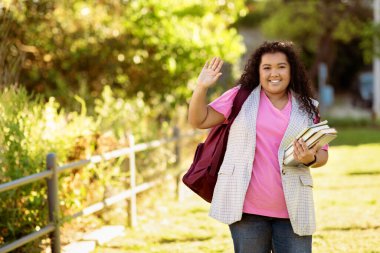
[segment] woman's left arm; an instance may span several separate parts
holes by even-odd
[[[310,166],[313,168],[320,167],[326,164],[328,160],[328,151],[321,149],[319,149],[316,153],[316,162]]]
[[[302,139],[296,140],[295,140],[293,144],[295,148],[294,149],[293,155],[295,159],[299,162],[304,164],[305,166],[309,166],[314,168],[319,167],[320,167],[326,164],[328,160],[328,151],[321,149],[317,149],[317,146],[312,147],[314,148],[309,149],[306,144]]]

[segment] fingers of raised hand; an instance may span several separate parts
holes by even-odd
[[[205,69],[209,69],[214,71],[219,72],[223,64],[223,61],[218,57],[213,57],[211,60],[207,61],[204,67]]]
[[[207,61],[204,67],[206,69],[212,69],[212,67],[214,63],[216,57],[211,58],[213,59]]]
[[[213,58],[209,67],[210,69],[215,70],[216,66],[215,67],[216,63],[217,65],[218,59],[217,57],[213,57]]]
[[[222,67],[224,62],[222,61],[224,60],[219,59],[218,65],[217,66],[215,70],[215,71],[219,73]]]
[[[207,69],[210,63],[210,62],[211,61],[207,60],[204,66],[204,69]]]

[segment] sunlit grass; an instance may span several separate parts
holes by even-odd
[[[340,146],[331,148],[329,163],[323,168],[314,170],[315,188],[314,195],[317,207],[317,212],[318,230],[314,237],[314,248],[315,252],[380,252],[380,171],[380,144],[366,144],[355,146]]]
[[[362,144],[364,145],[351,146],[343,145],[330,147],[330,153],[329,163],[325,167],[313,169],[314,183],[314,196],[316,205],[317,223],[317,231],[313,238],[313,252],[322,253],[334,252],[355,253],[361,252],[370,253],[380,252],[380,144]],[[128,229],[126,235],[113,241],[106,246],[99,248],[96,252],[178,252],[184,253],[197,252],[233,252],[232,242],[228,227],[208,217],[209,204],[191,194],[181,202],[176,202],[167,190],[156,193],[155,201],[150,207],[140,210],[141,214],[138,227],[134,230]]]

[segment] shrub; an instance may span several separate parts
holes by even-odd
[[[44,102],[41,97],[32,97],[22,88],[4,88],[0,96],[0,128],[4,130],[0,132],[0,184],[46,170],[46,156],[50,151],[57,154],[59,164],[86,158],[94,154],[98,154],[128,145],[127,133],[133,133],[137,143],[159,138],[170,134],[170,123],[168,113],[169,105],[164,103],[157,103],[156,108],[148,107],[144,102],[142,94],[138,94],[135,98],[126,100],[115,96],[110,87],[106,86],[100,98],[95,101],[96,106],[92,116],[88,115],[86,105],[80,97],[75,98],[81,105],[80,112],[65,112],[53,97]],[[111,162],[104,162],[63,173],[59,178],[59,192],[61,215],[65,217],[81,210],[92,203],[100,201],[116,191],[128,185],[128,172],[126,164],[121,158]],[[46,190],[46,183],[41,181],[1,193],[0,214],[0,245],[14,240],[31,233],[45,226],[48,221],[48,214]],[[171,145],[137,154],[138,183],[163,175],[168,166],[167,161],[175,162]],[[35,252],[41,245],[41,239],[17,250],[19,252]]]

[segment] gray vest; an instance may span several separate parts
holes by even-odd
[[[219,172],[210,210],[210,216],[226,224],[231,224],[237,221],[241,220],[244,200],[251,177],[256,145],[256,122],[259,103],[261,86],[257,86],[251,93],[243,105],[230,130],[227,147],[224,159]],[[280,145],[278,153],[278,159],[280,166],[283,188],[287,207],[290,219],[294,232],[299,235],[311,235],[316,229],[313,195],[312,189],[313,183],[309,168],[303,165],[293,166],[287,166],[283,165],[283,157],[285,148],[292,142],[299,132],[312,123],[307,114],[301,111],[296,98],[296,94],[292,93],[292,109],[289,124]]]

